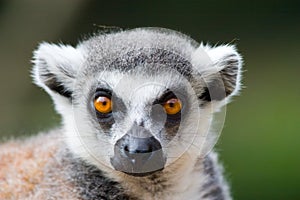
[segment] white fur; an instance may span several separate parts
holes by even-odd
[[[63,80],[63,83],[66,88],[73,88],[75,80],[72,79],[66,76],[59,68],[60,67],[66,68],[70,74],[76,75],[82,66],[84,62],[85,54],[83,48],[75,48],[69,45],[60,45],[50,44],[45,42],[40,44],[38,48],[34,53],[33,62],[35,66],[33,70],[33,74],[34,82],[41,87],[47,91],[53,99],[55,103],[56,110],[62,115],[68,115],[69,111],[67,108],[71,106],[69,101],[66,98],[62,97],[51,90],[46,86],[43,80],[41,80],[40,71],[44,64],[46,64],[47,69],[50,73],[55,74],[58,80]]]
[[[65,78],[65,74],[58,68],[61,67],[66,68],[70,74],[77,74],[79,69],[82,65],[84,61],[84,52],[69,45],[58,45],[46,43],[41,43],[38,48],[34,53],[34,61],[35,67],[33,71],[33,76],[36,84],[44,88],[48,92],[50,91],[40,78],[39,70],[39,66],[43,65],[44,63],[47,64],[47,70],[51,73],[55,74],[59,78]],[[73,87],[73,80],[69,79],[66,79],[65,85],[69,88]]]
[[[106,38],[100,37],[81,44],[76,48],[67,45],[57,45],[42,43],[34,54],[34,61],[35,67],[33,73],[36,84],[44,88],[52,97],[55,103],[57,111],[62,115],[65,133],[65,139],[72,153],[103,170],[112,178],[117,181],[134,194],[139,194],[145,199],[193,199],[200,196],[200,191],[199,187],[206,179],[205,175],[198,172],[204,169],[195,169],[195,163],[210,152],[220,132],[212,128],[213,114],[228,102],[229,98],[237,93],[240,89],[241,69],[242,59],[234,46],[224,45],[217,47],[202,44],[196,49],[183,39],[171,34],[166,43],[163,34],[153,33],[147,30],[139,30],[127,33],[128,40],[123,41],[118,39],[126,36],[126,32],[121,32]],[[154,195],[138,187],[140,179],[133,178],[115,171],[110,163],[110,158],[113,154],[115,144],[130,128],[133,122],[143,119],[150,109],[149,104],[162,94],[168,88],[175,88],[182,85],[189,95],[190,105],[190,110],[187,115],[185,121],[180,124],[179,132],[170,142],[159,138],[167,160],[165,172],[169,177],[170,184],[175,184],[163,193]],[[233,55],[238,62],[238,68],[236,86],[231,94],[222,101],[208,103],[203,107],[199,107],[200,102],[190,82],[177,73],[164,71],[155,73],[151,76],[141,73],[122,73],[118,71],[100,71],[94,70],[94,74],[84,73],[90,67],[86,57],[93,55],[91,62],[95,62],[112,53],[116,54],[125,53],[133,48],[147,47],[145,48],[153,48],[172,48],[177,54],[182,46],[180,55],[186,56],[198,72],[208,79],[226,67],[220,64],[226,56]],[[112,137],[108,137],[94,122],[87,108],[90,103],[89,95],[90,89],[101,82],[110,86],[117,95],[121,97],[126,105],[128,111],[121,122],[115,123],[111,130]],[[64,86],[73,92],[73,106],[69,99],[54,92],[46,86],[40,76],[40,70],[47,70],[55,75]],[[159,127],[153,127],[150,120],[146,126],[156,138]],[[65,75],[60,69],[66,70],[75,77],[74,79]],[[96,65],[105,65],[108,63],[92,63]],[[198,88],[204,87],[203,83],[199,82]],[[215,163],[218,158],[212,157]],[[113,50],[115,44],[118,48]],[[227,200],[230,196],[226,193]],[[219,182],[223,183],[222,177]]]
[[[202,42],[199,47],[194,52],[191,56],[191,61],[192,63],[200,73],[204,74],[203,76],[208,73],[215,73],[221,70],[227,66],[223,66],[219,64],[226,56],[233,55],[238,62],[238,68],[236,82],[236,86],[234,90],[231,94],[230,96],[234,96],[237,95],[241,88],[241,78],[242,70],[241,70],[243,62],[241,56],[237,51],[236,47],[233,45],[222,45],[214,47],[212,47],[209,45],[204,45]],[[230,99],[228,96],[227,101]]]

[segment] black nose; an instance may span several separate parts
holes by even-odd
[[[160,142],[153,137],[154,136],[147,138],[139,138],[127,135],[121,140],[118,142],[123,143],[124,147],[123,149],[122,149],[125,156],[132,160],[133,159],[137,161],[140,160],[144,161],[148,159],[153,155],[151,153],[162,149]]]
[[[163,157],[162,147],[159,141],[152,136],[146,138],[144,133],[142,137],[138,137],[127,134],[121,138],[116,142],[114,150],[114,155],[111,159],[111,163],[116,170],[124,172],[131,175],[138,176],[144,176],[163,169],[164,168],[165,160]],[[147,133],[146,136],[150,136]]]

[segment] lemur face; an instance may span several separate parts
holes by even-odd
[[[82,43],[76,48],[46,44],[42,44],[35,54],[35,63],[34,76],[36,83],[46,89],[55,102],[57,111],[62,115],[66,132],[65,139],[70,149],[74,154],[106,171],[117,171],[133,176],[145,176],[163,170],[167,170],[172,166],[177,165],[182,157],[187,156],[195,160],[204,155],[207,150],[212,145],[214,136],[210,136],[211,121],[214,112],[224,104],[232,94],[237,92],[239,80],[240,57],[232,46],[223,46],[215,48],[201,45],[197,48],[192,40],[173,32],[163,32],[151,29],[137,29],[130,31],[96,36]]]
[[[199,127],[199,120],[201,120],[199,102],[196,95],[187,80],[180,74],[171,69],[155,74],[149,75],[149,73],[141,71],[142,67],[127,73],[123,73],[116,71],[94,74],[92,78],[87,79],[86,84],[79,84],[77,91],[84,91],[84,93],[74,93],[73,104],[73,110],[75,118],[75,123],[71,127],[77,127],[77,131],[85,147],[101,163],[128,174],[139,176],[160,170],[167,166],[173,162],[190,147],[197,134],[197,127]],[[207,124],[209,117],[201,119],[203,124]],[[202,134],[207,134],[207,130]]]

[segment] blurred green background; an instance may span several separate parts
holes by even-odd
[[[204,1],[188,0],[182,1],[176,0],[126,1],[58,0],[45,1],[33,0],[1,0],[0,5],[0,87],[1,94],[0,105],[0,139],[31,134],[59,125],[60,117],[55,114],[52,103],[47,95],[31,83],[30,73],[32,52],[40,42],[45,41],[75,44],[85,36],[97,30],[97,25],[109,25],[130,28],[147,26],[163,27],[177,30],[187,34],[196,40],[218,44],[229,42],[236,43],[245,61],[243,82],[245,87],[240,97],[235,98],[234,102],[228,106],[226,123],[221,137],[217,146],[226,169],[226,173],[232,188],[234,199],[242,200],[265,199],[279,200],[286,199],[300,199],[300,97],[300,1],[277,0],[253,1]]]

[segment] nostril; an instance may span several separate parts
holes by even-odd
[[[135,137],[131,135],[126,135],[117,141],[114,150],[115,154],[111,161],[112,164],[116,170],[132,174],[136,174],[149,172],[153,172],[164,168],[165,160],[162,151],[162,147],[160,143],[156,138],[152,137],[143,138]]]
[[[153,152],[157,151],[157,150],[161,149],[161,145],[160,144],[154,137],[146,138],[142,138],[130,137],[125,143],[123,146],[123,155],[131,160],[133,159],[144,160],[144,161],[149,159],[152,156]]]
[[[149,145],[147,146],[146,146],[140,149],[136,149],[133,153],[151,153],[152,151],[152,147],[153,146]]]
[[[153,149],[151,144],[143,144],[141,145],[140,145],[136,148],[130,148],[130,146],[129,145],[125,145],[124,148],[124,152],[128,158],[129,157],[130,157],[136,154],[149,153],[153,152]]]
[[[128,145],[124,145],[126,146],[124,148],[125,152],[129,152],[129,148]]]
[[[129,147],[130,146],[126,145],[124,147],[124,152],[127,157],[130,158],[132,153],[130,152]]]

